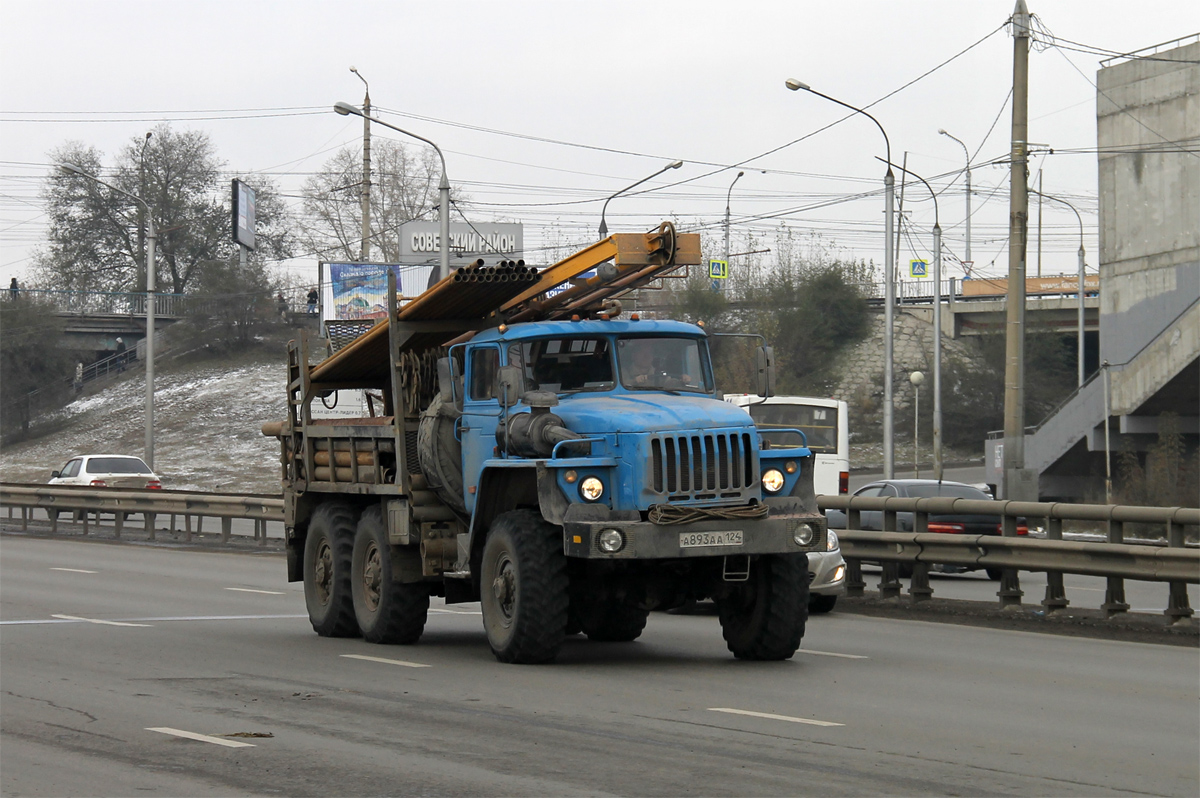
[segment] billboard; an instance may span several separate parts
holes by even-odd
[[[327,262],[322,264],[322,281],[326,287],[323,305],[323,320],[350,320],[384,318],[387,314],[387,274],[390,269],[396,276],[397,289],[401,303],[425,291],[435,266],[406,266],[398,264],[358,263],[341,263]]]
[[[482,258],[488,266],[503,260],[523,259],[523,225],[519,223],[466,223],[452,222],[450,226],[449,259],[451,268],[469,265]],[[438,222],[408,222],[400,226],[400,260],[406,263],[438,263],[440,256],[440,227]]]
[[[235,178],[232,182],[232,237],[235,242],[251,250],[255,250],[255,192],[249,185]]]

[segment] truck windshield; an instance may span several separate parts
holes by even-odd
[[[799,446],[803,444],[801,436],[794,433],[774,430],[799,429],[803,431],[809,450],[819,454],[836,453],[838,448],[838,416],[836,408],[799,404],[759,403],[746,407],[759,430],[771,444],[783,446]]]
[[[707,367],[707,352],[700,339],[675,337],[647,337],[643,338],[620,338],[617,344],[617,355],[621,384],[629,390],[666,390],[711,393],[711,372]]]
[[[614,387],[613,367],[609,339],[600,337],[572,337],[528,341],[511,344],[508,350],[508,364],[522,368],[528,389],[551,391],[558,393],[582,391],[607,391]]]

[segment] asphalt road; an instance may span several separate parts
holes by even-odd
[[[0,793],[7,795],[355,795],[390,793],[444,795],[717,795],[1200,794],[1197,650],[838,614],[812,618],[802,651],[788,663],[741,663],[727,654],[715,616],[653,613],[644,637],[631,644],[599,644],[572,637],[553,666],[504,666],[488,652],[476,605],[433,606],[422,643],[406,648],[318,638],[307,625],[300,586],[285,584],[280,555],[220,553],[5,535],[0,541]]]

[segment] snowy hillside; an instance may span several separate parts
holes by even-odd
[[[155,466],[165,488],[238,493],[280,493],[278,440],[261,436],[261,424],[285,418],[285,368],[282,352],[275,354],[264,350],[254,358],[241,358],[233,366],[208,360],[194,365],[161,364],[155,382]],[[110,385],[96,394],[82,397],[54,415],[57,425],[53,433],[5,447],[0,453],[0,480],[12,482],[44,482],[73,455],[96,453],[143,455],[145,382],[141,372],[130,372],[128,378]]]

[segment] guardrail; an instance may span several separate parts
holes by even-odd
[[[254,538],[263,546],[266,541],[266,522],[271,521],[283,522],[283,500],[279,497],[249,494],[233,495],[193,491],[100,489],[87,487],[34,485],[13,483],[0,483],[0,506],[7,507],[11,519],[13,509],[20,508],[22,529],[26,530],[36,508],[46,512],[53,533],[57,533],[59,514],[81,512],[83,534],[89,534],[89,513],[95,513],[98,524],[100,514],[113,514],[116,538],[121,538],[127,516],[141,513],[149,540],[155,540],[155,520],[158,515],[171,515],[170,527],[174,529],[177,516],[183,516],[185,527],[185,541],[190,542],[192,538],[192,517],[197,519],[195,534],[201,534],[205,516],[219,518],[222,525],[221,540],[228,543],[232,534],[232,520],[236,518],[255,520]]]
[[[1041,604],[1048,613],[1068,606],[1062,579],[1066,573],[1106,577],[1107,587],[1102,609],[1108,617],[1129,611],[1124,594],[1124,579],[1168,582],[1168,606],[1163,613],[1176,622],[1192,616],[1185,585],[1200,584],[1200,548],[1185,547],[1184,528],[1200,526],[1200,509],[969,500],[944,497],[915,499],[890,497],[818,496],[818,504],[822,510],[836,509],[846,512],[846,530],[837,530],[847,564],[847,593],[860,597],[865,587],[860,566],[864,560],[881,563],[883,573],[879,588],[880,598],[900,598],[900,565],[911,566],[910,596],[915,603],[932,597],[928,567],[933,564],[1002,570],[998,596],[1001,607],[1020,605],[1022,596],[1018,574],[1020,570],[1046,572],[1048,585]],[[929,516],[969,514],[1000,516],[1002,535],[976,535],[928,532]],[[1106,525],[1106,542],[1063,540],[1063,521],[1101,522]],[[1127,542],[1123,533],[1126,523],[1162,526],[1164,542]],[[1017,519],[1044,521],[1045,537],[1017,536]],[[862,511],[882,511],[882,531],[860,530]]]
[[[1186,584],[1200,584],[1200,548],[1185,546],[1185,527],[1200,527],[1200,509],[967,500],[944,497],[916,499],[842,496],[817,496],[819,508],[845,510],[849,529],[837,530],[847,564],[847,595],[862,596],[865,587],[860,566],[864,560],[881,563],[883,574],[879,588],[880,598],[900,598],[899,566],[912,566],[909,594],[914,602],[932,598],[929,565],[952,565],[1003,570],[998,595],[1002,608],[1022,604],[1018,570],[1047,572],[1046,592],[1041,604],[1048,612],[1068,607],[1062,576],[1067,573],[1105,577],[1108,585],[1102,610],[1110,616],[1129,611],[1124,596],[1124,579],[1167,582],[1169,602],[1164,614],[1176,621],[1192,617]],[[143,514],[149,539],[154,540],[156,515],[184,516],[186,540],[191,541],[191,517],[196,517],[199,534],[204,516],[222,519],[222,542],[229,542],[232,518],[255,520],[255,538],[265,545],[267,521],[283,522],[283,498],[261,495],[231,495],[188,491],[99,489],[84,487],[0,483],[0,506],[21,510],[22,529],[26,529],[35,509],[43,509],[55,533],[60,513],[82,511],[83,533],[88,534],[88,512],[113,514],[117,539],[129,514]],[[987,514],[1001,517],[1002,535],[974,535],[927,532],[930,514]],[[1107,527],[1106,542],[1063,540],[1063,521],[1103,522]],[[1162,526],[1166,543],[1125,541],[1124,526],[1132,523]],[[1044,521],[1045,537],[1017,536],[1017,519]],[[857,530],[863,511],[882,511],[883,531]],[[910,529],[900,531],[902,520]]]

